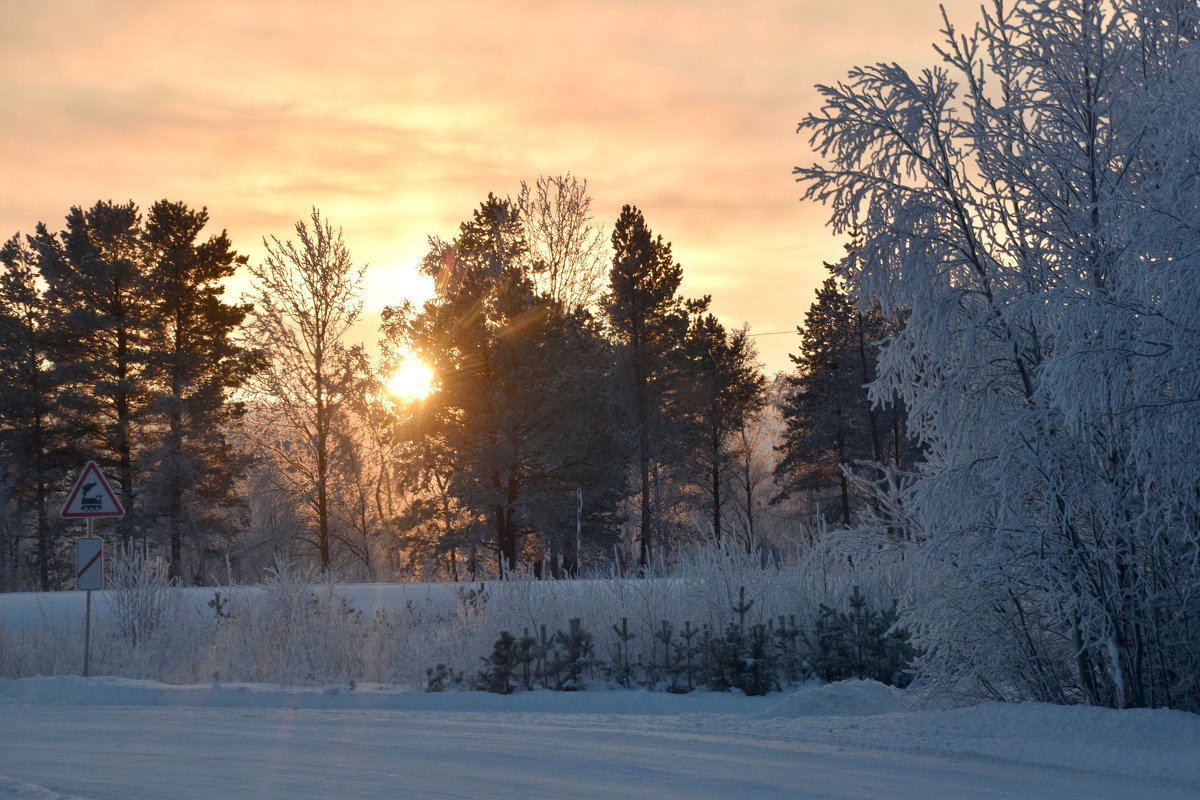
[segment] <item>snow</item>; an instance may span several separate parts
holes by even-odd
[[[921,693],[866,681],[811,684],[765,697],[698,691],[685,695],[599,688],[578,692],[533,691],[508,696],[462,691],[427,693],[393,684],[346,683],[298,687],[226,681],[181,685],[141,679],[56,674],[0,680],[0,800],[155,800],[249,798],[308,800],[318,798],[652,798],[798,800],[1000,798],[1028,800],[1195,800],[1200,797],[1200,716],[1165,710],[1115,710],[1035,704],[986,704],[961,709],[933,703]],[[83,592],[0,595],[0,629],[23,632],[6,640],[20,646],[54,638],[55,671],[75,670]],[[338,585],[336,594],[367,612],[416,605],[436,611],[458,607],[463,585]],[[608,604],[618,587],[557,583],[513,587],[516,598],[542,614],[562,598],[539,596],[550,591],[593,592],[595,603]],[[214,589],[183,589],[187,606],[207,618]],[[220,588],[253,604],[271,593],[262,587]],[[112,610],[111,593],[93,593],[99,620]],[[506,596],[492,590],[484,613],[496,614]],[[287,660],[305,655],[297,649],[279,656]]]
[[[914,695],[868,681],[849,681],[760,698],[704,692],[681,695],[633,691],[533,692],[504,696],[472,692],[423,693],[370,685],[297,689],[247,684],[170,685],[139,680],[61,676],[0,680],[0,798],[27,800],[83,799],[404,797],[421,798],[732,798],[1009,798],[1194,800],[1200,796],[1200,716],[1165,710],[1122,711],[1037,704],[987,704],[961,709],[927,707]]]
[[[406,604],[452,606],[463,588],[470,588],[470,584],[434,583],[380,583],[376,584],[337,584],[338,597],[344,597],[356,608],[368,614],[377,609],[403,608]],[[82,591],[0,593],[0,623],[14,631],[67,617],[82,618],[87,594]],[[263,586],[249,585],[225,587],[186,587],[177,590],[185,596],[188,606],[202,611],[217,591],[227,599],[237,596],[254,596],[262,593]],[[99,617],[109,613],[113,600],[112,591],[99,591],[92,593],[95,612]]]
[[[903,691],[872,680],[845,681],[791,694],[768,711],[766,716],[777,718],[793,718],[813,716],[853,716],[894,713],[910,709],[912,702]]]

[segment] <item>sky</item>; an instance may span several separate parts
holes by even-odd
[[[258,261],[264,237],[288,238],[313,207],[339,228],[356,262],[368,264],[362,338],[372,342],[380,309],[410,296],[421,301],[430,287],[415,271],[430,234],[450,238],[489,192],[515,196],[522,181],[569,173],[587,181],[596,220],[610,227],[624,204],[638,205],[651,229],[670,242],[684,273],[684,296],[713,295],[712,308],[727,326],[749,325],[767,371],[787,370],[800,341],[795,332],[826,273],[821,262],[839,259],[843,242],[826,227],[827,210],[802,200],[791,169],[814,160],[796,122],[820,107],[814,84],[838,82],[854,64],[896,61],[913,70],[933,65],[941,15],[933,0],[720,0],[521,0],[414,2],[289,0],[285,2],[136,0],[0,0],[0,237],[32,232],[39,220],[59,231],[70,207],[134,200],[143,210],[161,198],[209,208],[212,230],[227,229],[236,250]],[[946,0],[952,20],[964,27],[975,21],[978,0]]]

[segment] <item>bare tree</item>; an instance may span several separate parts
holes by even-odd
[[[324,569],[332,565],[331,478],[340,437],[339,422],[347,419],[341,412],[353,387],[352,359],[341,338],[360,315],[362,304],[359,298],[365,267],[355,267],[341,237],[314,207],[311,213],[311,227],[303,221],[295,223],[297,241],[263,240],[268,255],[262,264],[251,266],[253,312],[248,327],[248,340],[265,354],[267,365],[254,379],[254,387],[268,426],[248,433],[261,453],[279,462],[279,474],[298,501],[308,509],[310,533]]]
[[[582,181],[569,174],[562,176],[542,176],[531,186],[523,181],[518,198],[519,214],[524,223],[535,284],[539,292],[559,301],[566,309],[593,308],[606,285],[608,250],[603,228],[594,222],[591,213],[586,179]]]

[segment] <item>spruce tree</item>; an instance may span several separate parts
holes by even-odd
[[[838,513],[826,515],[848,526],[854,517],[855,496],[845,470],[860,462],[910,465],[917,454],[904,429],[904,411],[898,402],[880,408],[868,397],[868,384],[875,380],[878,346],[900,323],[886,321],[878,309],[860,312],[844,280],[835,273],[823,282],[799,332],[802,340],[799,354],[790,356],[796,371],[786,378],[787,388],[781,407],[785,428],[774,478],[780,489],[776,502],[800,492],[809,493],[818,500],[832,500]],[[848,263],[826,266],[832,270],[843,270]],[[847,259],[855,258],[852,244]]]

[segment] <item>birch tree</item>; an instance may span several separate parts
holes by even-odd
[[[846,270],[862,301],[908,314],[906,327],[883,349],[874,397],[900,396],[908,408],[910,428],[927,446],[923,477],[908,488],[902,504],[927,544],[912,624],[922,633],[927,674],[964,694],[1120,705],[1165,705],[1200,710],[1200,576],[1194,556],[1200,546],[1200,500],[1195,479],[1200,331],[1197,230],[1200,206],[1200,71],[1197,5],[1179,0],[1022,0],[994,3],[966,35],[945,20],[941,67],[912,75],[892,63],[855,68],[843,84],[820,87],[825,107],[800,123],[823,163],[795,171],[809,198],[828,203],[834,228],[863,232],[862,261]]]
[[[516,201],[525,231],[533,281],[539,292],[557,301],[568,311],[594,308],[604,287],[608,254],[602,226],[595,222],[591,213],[591,199],[587,192],[587,182],[568,174],[564,176],[542,176],[531,185],[523,181]]]
[[[360,291],[365,267],[355,267],[341,234],[313,208],[309,222],[297,221],[294,241],[264,240],[267,256],[261,264],[251,265],[253,311],[247,324],[248,342],[264,354],[268,364],[253,378],[260,429],[247,431],[260,453],[278,462],[278,473],[292,495],[308,511],[306,536],[324,569],[330,569],[336,556],[332,488],[338,443],[348,438],[338,426],[348,424],[347,405],[354,386],[353,359],[342,338],[361,313]]]

